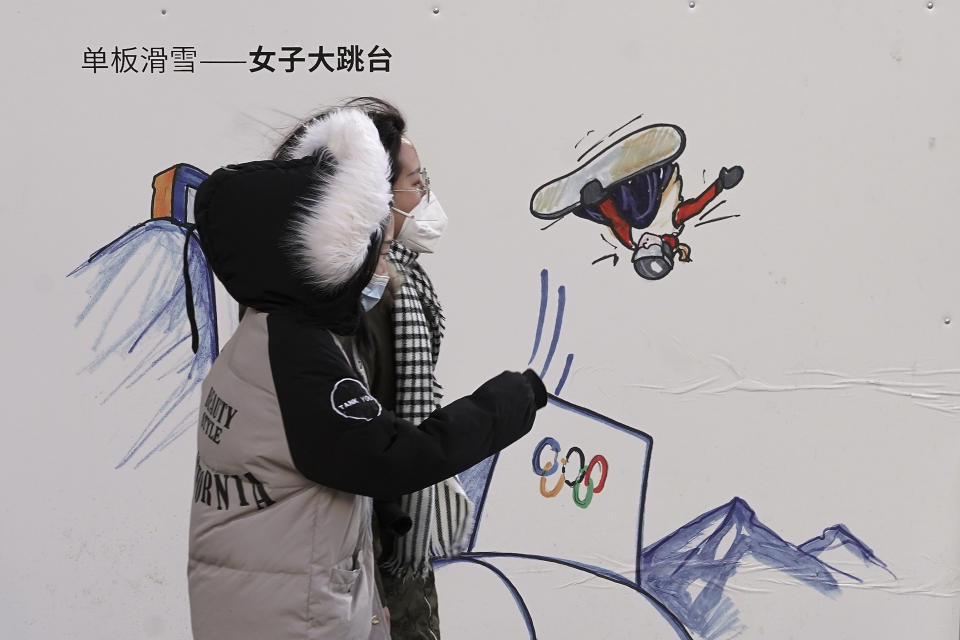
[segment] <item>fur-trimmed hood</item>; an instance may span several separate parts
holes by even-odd
[[[390,219],[390,161],[371,119],[358,110],[344,107],[308,125],[285,159],[229,165],[214,172],[198,189],[195,212],[200,241],[211,268],[237,302],[261,311],[303,311],[341,332],[352,333],[360,316],[360,293],[374,271],[383,232]]]

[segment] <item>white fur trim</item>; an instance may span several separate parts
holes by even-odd
[[[390,162],[373,121],[358,109],[345,108],[334,111],[322,119],[308,125],[286,157],[293,159],[305,157],[319,151],[332,157],[336,166],[332,174],[317,175],[317,192],[304,202],[305,213],[295,224],[294,249],[305,264],[306,276],[315,284],[324,288],[332,288],[344,284],[360,270],[367,256],[371,234],[381,227],[389,216],[392,196],[390,181]]]

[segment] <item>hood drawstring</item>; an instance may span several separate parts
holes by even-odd
[[[192,224],[185,224],[186,230],[183,252],[183,272],[185,295],[185,306],[191,329],[191,345],[193,353],[197,353],[199,346],[199,331],[196,319],[194,304],[193,290],[190,276],[189,259],[189,247],[191,239],[195,232],[196,225]]]

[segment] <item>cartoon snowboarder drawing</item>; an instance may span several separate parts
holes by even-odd
[[[675,260],[691,262],[691,248],[679,240],[686,222],[698,215],[723,191],[735,187],[744,176],[741,166],[721,169],[716,179],[695,198],[685,199],[682,194],[683,182],[677,160],[685,148],[686,138],[683,130],[673,124],[655,124],[631,132],[607,146],[575,170],[541,186],[532,194],[530,212],[539,219],[556,220],[570,214],[607,226],[622,245],[633,252],[632,261],[635,270],[643,279],[660,280],[673,269]],[[634,229],[643,232],[634,239]]]

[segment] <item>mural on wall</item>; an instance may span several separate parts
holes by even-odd
[[[647,638],[703,638],[711,640],[750,636],[749,592],[739,585],[744,576],[772,575],[770,590],[801,587],[821,596],[835,598],[848,586],[891,583],[897,578],[865,543],[841,523],[832,525],[805,541],[789,542],[764,523],[741,496],[696,517],[661,539],[644,547],[644,508],[651,469],[653,436],[562,397],[576,356],[562,347],[567,288],[551,289],[548,270],[540,272],[539,309],[529,364],[542,360],[539,370],[552,393],[535,430],[506,450],[460,475],[463,487],[476,505],[476,522],[468,552],[455,558],[437,558],[438,579],[468,571],[493,576],[512,604],[503,615],[515,615],[529,637],[563,637],[580,625],[584,633],[606,628],[611,602],[618,612],[616,623],[643,630]],[[154,176],[151,219],[130,229],[94,254],[68,276],[84,283],[89,299],[75,323],[93,329],[92,360],[83,370],[104,381],[103,403],[153,399],[143,407],[144,418],[115,466],[140,465],[190,430],[196,421],[196,393],[219,350],[226,318],[235,324],[236,304],[221,293],[200,249],[192,219],[192,194],[207,174],[183,163]],[[662,239],[666,257],[690,258],[679,238],[678,216],[705,215],[707,205],[743,171],[727,170],[692,204],[681,199],[679,168],[668,169],[683,149],[683,131],[671,125],[653,125],[626,135],[622,140],[675,140],[659,166],[642,174],[647,194],[676,191],[667,204],[676,245]],[[559,586],[574,590],[585,605],[574,621],[563,617],[543,599]],[[649,256],[634,242],[634,268],[641,274],[659,274],[651,264],[636,265]],[[441,597],[452,597],[474,577],[441,584]],[[647,202],[654,212],[664,209],[661,197]],[[620,196],[625,203],[632,188],[620,185]],[[621,228],[621,241],[633,238]]]
[[[116,464],[117,469],[133,462],[137,466],[171,444],[196,423],[196,392],[219,350],[218,306],[229,309],[229,299],[215,292],[215,279],[204,258],[192,221],[193,194],[208,174],[188,164],[178,164],[153,176],[150,219],[136,225],[96,252],[67,276],[83,284],[89,300],[76,317],[75,326],[92,330],[91,359],[81,372],[95,375],[102,385],[101,404],[144,401],[157,403],[144,407],[144,420]],[[147,386],[154,390],[147,395],[142,392]]]
[[[619,244],[631,252],[631,262],[637,274],[647,280],[660,280],[672,271],[676,262],[692,262],[692,247],[680,239],[688,224],[695,227],[736,218],[739,214],[709,217],[725,200],[708,209],[709,205],[723,192],[738,185],[745,174],[741,166],[722,167],[716,177],[698,196],[687,199],[682,195],[683,181],[678,160],[686,147],[686,134],[675,124],[653,124],[632,131],[611,142],[573,170],[538,187],[531,196],[530,211],[534,217],[545,220],[560,220],[569,214],[608,227]],[[638,119],[638,117],[587,149],[580,157],[580,162],[595,149]],[[594,265],[609,258],[617,265],[620,256],[615,252],[594,260]]]
[[[644,547],[643,533],[644,510],[652,457],[653,436],[559,397],[559,384],[533,431],[512,446],[460,475],[465,489],[477,507],[476,525],[468,552],[457,558],[437,558],[439,593],[456,600],[459,584],[471,584],[485,573],[494,576],[508,594],[509,610],[497,613],[520,618],[529,637],[563,637],[577,631],[596,632],[610,629],[609,609],[600,605],[618,601],[615,627],[642,629],[646,638],[702,638],[712,640],[751,636],[750,619],[744,615],[759,592],[781,592],[790,598],[797,587],[832,600],[842,595],[843,589],[894,583],[896,576],[870,548],[843,524],[831,525],[807,541],[789,542],[763,523],[741,496],[694,518],[663,538]],[[560,588],[576,590],[576,600],[584,605],[575,618],[560,616],[541,596]],[[555,331],[549,343],[557,350],[566,302],[566,287],[557,290]],[[545,269],[541,274],[541,302],[549,297],[549,276]],[[534,356],[542,340],[543,302],[534,342]],[[457,575],[457,581],[443,579],[445,571]],[[516,477],[531,477],[531,483],[516,483]],[[542,371],[546,380],[552,378],[548,365]],[[565,381],[570,373],[567,365],[560,375]],[[591,619],[591,611],[606,611]]]

